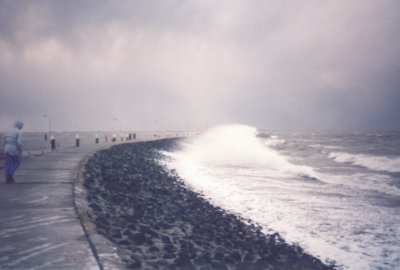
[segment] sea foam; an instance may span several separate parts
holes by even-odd
[[[329,158],[333,158],[336,162],[345,163],[349,163],[355,165],[361,166],[367,168],[371,170],[391,172],[400,172],[400,157],[394,157],[378,156],[359,154],[353,154],[342,152],[333,152],[329,154]]]
[[[194,162],[198,165],[207,165],[218,166],[223,165],[252,168],[252,167],[269,170],[277,175],[292,175],[310,177],[308,178],[316,177],[314,172],[311,167],[295,165],[289,162],[287,158],[267,146],[284,143],[284,140],[279,140],[275,137],[264,143],[256,136],[258,132],[256,128],[248,126],[236,124],[237,125],[225,125],[216,127],[211,129],[197,137],[182,144],[182,149],[175,154],[175,158],[184,157],[184,159],[179,159],[183,162],[187,161]]]

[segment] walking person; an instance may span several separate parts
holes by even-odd
[[[5,167],[4,165],[5,171],[6,183],[14,183],[14,179],[13,176],[15,172],[18,168],[20,164],[20,158],[22,154],[22,133],[21,129],[23,128],[23,123],[20,121],[15,121],[13,129],[5,132],[3,136],[4,143],[5,163]]]

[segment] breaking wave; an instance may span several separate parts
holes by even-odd
[[[378,156],[359,154],[353,154],[342,152],[333,152],[329,154],[329,158],[331,158],[340,163],[347,163],[360,166],[367,168],[371,170],[391,172],[393,173],[400,172],[400,157],[394,157]]]
[[[264,143],[261,139],[257,137],[258,132],[256,128],[243,125],[223,125],[211,129],[197,137],[183,143],[181,151],[174,153],[174,157],[179,161],[198,165],[199,166],[209,166],[214,167],[223,165],[227,166],[249,168],[255,168],[267,170],[272,174],[276,176],[282,175],[286,176],[290,175],[310,178],[314,178],[315,174],[311,167],[295,165],[289,162],[287,158],[267,146],[279,143],[283,143],[283,141],[276,138],[272,138],[266,141],[272,143]]]

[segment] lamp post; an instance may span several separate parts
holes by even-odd
[[[50,135],[51,131],[51,121],[49,116],[45,114],[42,116],[48,119],[48,121],[49,133],[48,131],[49,135],[48,134],[49,138],[51,134]]]
[[[120,121],[116,118],[113,119],[113,120],[118,122]]]
[[[157,133],[159,131],[158,128],[159,130],[158,124],[158,120],[154,120],[154,135],[152,136],[157,137],[158,136]]]
[[[118,122],[119,124],[119,131],[122,132],[122,125],[120,120],[116,118],[113,119],[113,120]]]
[[[121,122],[118,120],[120,119],[114,118],[113,120],[118,122],[119,123],[119,131],[121,138],[121,142],[123,139],[122,131]],[[118,128],[118,127],[116,128],[117,130]]]

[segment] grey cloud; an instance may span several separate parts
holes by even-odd
[[[114,117],[119,117],[127,128],[150,129],[157,127],[166,129],[195,128],[207,122],[211,125],[227,122],[241,122],[265,128],[285,128],[308,129],[325,128],[400,129],[400,124],[393,115],[399,112],[400,84],[398,77],[400,57],[399,29],[400,21],[398,1],[353,1],[349,2],[321,1],[296,2],[290,1],[101,1],[0,1],[0,38],[1,122],[27,117],[26,127],[35,130],[43,129],[43,112],[52,115],[57,129],[109,129]]]

